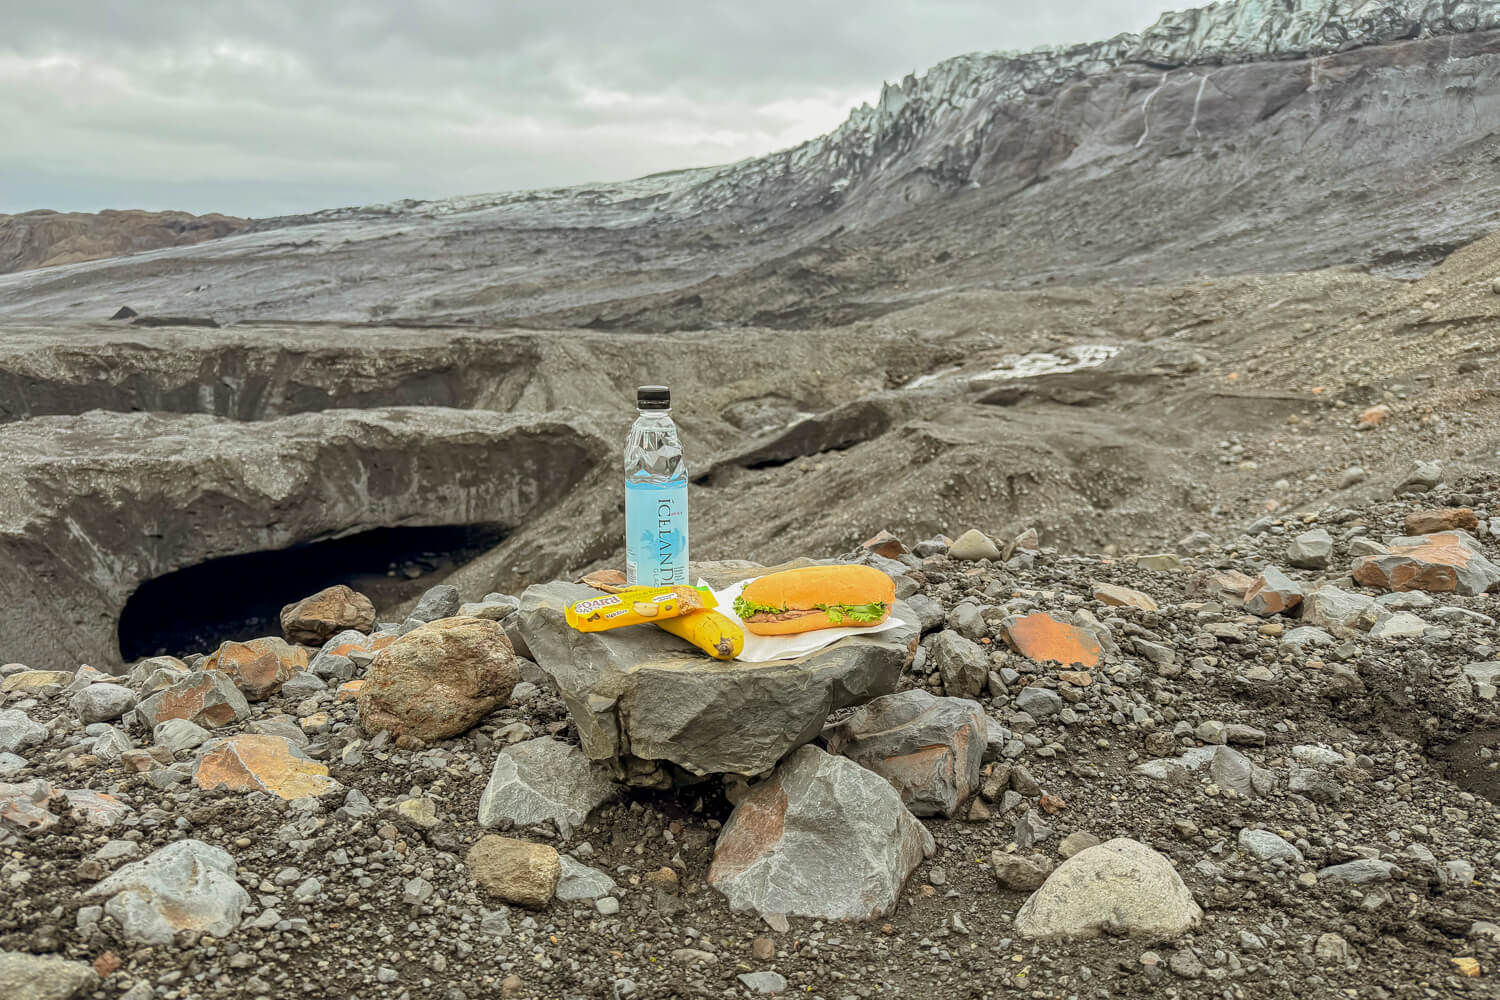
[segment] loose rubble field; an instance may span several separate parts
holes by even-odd
[[[1491,996],[1500,953],[1496,794],[1500,794],[1499,631],[1500,476],[1446,484],[1420,467],[1400,495],[1362,507],[1262,518],[1233,537],[1189,536],[1172,552],[1085,558],[1036,548],[1035,539],[876,540],[852,556],[891,572],[923,635],[890,695],[835,710],[823,735],[766,775],[693,778],[668,758],[651,771],[623,759],[589,764],[553,664],[510,654],[542,620],[520,597],[433,591],[404,624],[380,624],[370,603],[347,591],[324,595],[282,615],[288,635],[223,648],[213,660],[154,658],[123,677],[0,667],[1,980],[10,997],[733,997],[780,992],[816,997],[937,996]],[[871,913],[864,921],[817,918],[853,908]],[[1426,548],[1392,541],[1419,533]]]

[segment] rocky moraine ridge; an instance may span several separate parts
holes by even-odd
[[[30,998],[337,996],[475,997],[880,996],[1486,996],[1500,959],[1496,684],[1500,684],[1500,478],[1445,482],[1439,469],[1416,467],[1394,497],[1359,508],[1324,507],[1260,519],[1223,538],[1195,531],[1170,550],[1131,559],[1058,554],[1029,533],[1007,541],[972,530],[910,544],[882,531],[847,555],[893,576],[903,627],[780,665],[714,665],[662,633],[569,634],[559,623],[559,602],[587,589],[562,581],[481,596],[436,586],[398,623],[349,588],[332,588],[283,609],[277,633],[184,656],[147,658],[119,677],[96,671],[0,666],[0,873],[12,902],[0,914],[0,981]],[[761,571],[749,563],[700,564],[699,571],[720,582]]]

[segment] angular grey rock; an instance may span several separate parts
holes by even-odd
[[[127,683],[138,691],[139,695],[144,696],[169,685],[176,681],[165,679],[175,674],[179,680],[189,672],[187,664],[175,656],[157,656],[144,659],[135,664],[127,675]],[[148,680],[159,677],[160,682],[153,686],[148,686]]]
[[[1442,482],[1442,469],[1440,463],[1433,461],[1418,461],[1411,472],[1394,488],[1394,494],[1398,496],[1407,493],[1426,493],[1437,487]]]
[[[1486,700],[1494,700],[1500,692],[1500,661],[1471,662],[1463,667],[1463,676],[1472,685],[1476,696]]]
[[[888,915],[898,903],[902,886],[919,863],[936,849],[933,837],[901,802],[896,792],[884,779],[846,759],[803,745],[785,759],[769,779],[751,788],[734,809],[718,839],[708,877],[709,884],[726,896],[731,910],[837,920],[863,920]]]
[[[948,627],[968,639],[977,641],[988,636],[990,629],[977,604],[965,601],[958,604],[947,617]]]
[[[1319,766],[1341,766],[1344,762],[1344,756],[1337,751],[1325,746],[1310,744],[1292,746],[1290,751],[1293,758],[1303,764]]]
[[[459,590],[450,584],[438,584],[425,592],[409,616],[424,623],[454,616],[460,607],[461,601]]]
[[[126,940],[151,945],[170,944],[175,934],[186,929],[204,932],[223,939],[239,925],[242,913],[251,898],[234,878],[238,866],[227,852],[195,839],[175,841],[141,860],[127,865],[83,893],[90,897],[109,897],[104,910],[120,924]]]
[[[618,794],[621,789],[610,778],[603,767],[591,761],[575,746],[546,736],[506,747],[498,754],[488,783],[479,801],[478,820],[481,827],[491,828],[506,820],[521,826],[552,821],[565,837],[570,836],[572,828],[583,823],[593,809]]]
[[[21,756],[7,752],[0,752],[0,778],[10,778],[28,766],[29,762]]]
[[[928,647],[930,664],[940,673],[945,693],[950,697],[977,698],[983,691],[988,678],[989,658],[981,647],[953,630],[944,630],[932,638]]]
[[[1029,809],[1017,817],[1013,827],[1012,838],[1020,849],[1028,849],[1052,837],[1055,833],[1054,829],[1045,822],[1039,809]]]
[[[327,685],[324,680],[310,670],[299,670],[281,685],[277,693],[281,697],[294,700],[299,700],[316,694],[321,691],[327,690]]]
[[[210,731],[186,719],[170,719],[159,724],[153,729],[152,738],[154,743],[169,748],[175,753],[194,749],[212,737]]]
[[[1021,907],[1014,918],[1015,927],[1022,937],[1048,939],[1064,938],[1079,939],[1095,938],[1104,932],[1169,939],[1177,937],[1199,924],[1203,914],[1169,860],[1155,850],[1130,839],[1118,838],[1082,851],[1063,863]]]
[[[582,864],[566,854],[560,854],[559,858],[561,866],[561,874],[554,896],[562,901],[592,900],[611,895],[618,891],[618,886],[606,873]]]
[[[1244,609],[1249,613],[1264,617],[1289,611],[1301,603],[1306,593],[1302,585],[1274,566],[1268,565],[1263,568],[1256,581],[1246,593],[1243,603]]]
[[[1054,869],[1054,864],[1048,859],[1040,855],[1026,856],[1011,854],[1001,851],[994,851],[991,855],[991,867],[998,883],[1004,888],[1017,891],[1033,891],[1041,886]]]
[[[1285,633],[1281,639],[1281,645],[1291,648],[1299,652],[1309,648],[1320,648],[1334,645],[1336,641],[1334,637],[1325,630],[1314,626],[1300,626]]]
[[[1040,719],[1055,715],[1063,709],[1064,703],[1060,695],[1054,690],[1036,685],[1027,685],[1016,695],[1015,702],[1018,707],[1036,719]]]
[[[880,697],[859,708],[853,715],[824,733],[829,752],[845,756],[889,781],[910,811],[919,816],[936,815],[952,817],[979,787],[984,754],[988,739],[988,722],[982,706],[972,700],[935,696],[920,688]]]
[[[136,705],[136,695],[131,689],[119,684],[102,682],[92,684],[75,693],[70,700],[70,707],[83,723],[110,722],[118,719]]]
[[[1394,640],[1420,638],[1429,626],[1424,620],[1415,615],[1403,611],[1380,618],[1369,631],[1368,635],[1370,639],[1389,641]]]
[[[1361,618],[1376,607],[1374,599],[1365,595],[1350,592],[1331,585],[1325,585],[1307,595],[1302,602],[1302,621],[1309,625],[1330,629],[1356,629],[1360,627]]]
[[[1001,559],[1001,552],[990,538],[976,529],[969,529],[952,542],[947,551],[949,558],[964,561],[972,561],[984,559],[997,560]]]
[[[1287,547],[1287,560],[1292,566],[1308,569],[1324,569],[1329,565],[1333,547],[1333,540],[1327,529],[1317,528],[1300,534],[1294,537]]]
[[[15,752],[41,743],[46,740],[50,730],[28,718],[26,713],[18,709],[0,709],[0,752]]]
[[[1220,788],[1229,789],[1246,798],[1254,798],[1268,791],[1272,778],[1269,772],[1255,767],[1249,758],[1227,747],[1217,747],[1209,766],[1210,777]]]
[[[785,977],[774,971],[765,970],[751,973],[741,973],[736,977],[751,993],[764,995],[785,993],[788,988],[788,983]]]
[[[941,627],[946,619],[941,603],[926,595],[918,593],[905,600],[907,604],[916,615],[923,634],[933,631]]]
[[[21,952],[0,951],[0,996],[17,1000],[72,1000],[93,990],[99,981],[95,970],[87,963],[70,961],[51,955],[39,955]]]
[[[1317,873],[1318,880],[1337,881],[1358,884],[1391,880],[1397,868],[1394,863],[1376,859],[1362,858],[1320,869]]]
[[[1338,781],[1318,771],[1306,768],[1293,768],[1287,786],[1289,791],[1315,802],[1329,804],[1337,802],[1342,798],[1343,789]]]
[[[135,749],[134,743],[127,734],[111,726],[102,734],[95,739],[91,752],[101,763],[110,764],[119,762],[124,752]]]
[[[474,617],[483,619],[503,622],[514,615],[518,608],[518,604],[498,601],[485,601],[461,604],[453,616],[460,617]]]
[[[579,730],[583,752],[592,760],[618,760],[628,782],[655,783],[650,765],[632,765],[630,761],[669,761],[694,774],[735,773],[754,776],[770,769],[791,750],[819,736],[829,713],[893,691],[917,639],[916,616],[898,600],[893,615],[907,624],[886,632],[849,637],[796,660],[755,663],[713,661],[661,629],[629,629],[583,634],[564,625],[563,606],[597,593],[584,586],[555,582],[527,589],[516,621],[518,633],[542,670],[550,676]],[[706,579],[717,572],[715,563],[696,567]],[[734,568],[733,576],[761,575],[754,569]]]
[[[172,686],[159,691],[138,704],[135,710],[136,720],[148,730],[171,718],[186,718],[197,723],[217,728],[249,718],[251,712],[245,696],[225,672],[217,670],[191,672]]]
[[[1482,545],[1466,530],[1447,530],[1426,535],[1394,537],[1388,540],[1389,553],[1361,557],[1352,568],[1352,576],[1361,584],[1378,589],[1418,589],[1474,596],[1500,589],[1500,566],[1488,559]]]
[[[1281,859],[1293,862],[1303,862],[1303,856],[1297,848],[1273,832],[1242,827],[1238,836],[1238,843],[1241,848],[1257,859],[1264,861]]]

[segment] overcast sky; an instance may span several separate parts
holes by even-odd
[[[877,98],[881,84],[960,53],[1099,39],[1148,26],[1160,12],[1162,0],[1081,0],[1041,4],[1031,0],[841,0],[553,0],[529,5],[503,0],[242,0],[232,3],[168,0],[13,0],[0,18],[0,214],[34,209],[171,208],[263,216],[337,206],[623,179],[661,170],[724,163],[785,148],[834,128],[855,105]]]

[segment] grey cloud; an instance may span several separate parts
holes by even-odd
[[[1144,27],[1158,15],[1156,3],[1137,0],[1085,0],[1044,10],[1016,3],[763,0],[755,4],[562,0],[528,7],[468,0],[427,3],[274,1],[229,5],[154,0],[150,3],[55,1],[9,12],[0,47],[0,125],[11,146],[0,160],[0,212],[34,208],[171,207],[261,215],[360,202],[617,179],[651,171],[731,161],[793,144],[834,126],[855,105],[878,95],[880,84],[962,52],[1089,40]]]

